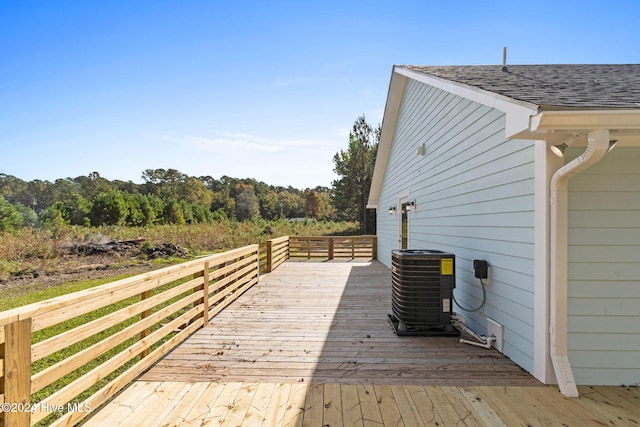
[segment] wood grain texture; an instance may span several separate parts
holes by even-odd
[[[562,399],[555,386],[528,387],[512,386],[494,387],[414,386],[311,384],[289,384],[230,382],[223,383],[138,381],[86,421],[85,426],[131,426],[133,420],[139,420],[138,425],[177,426],[225,425],[234,426],[430,426],[434,425],[483,426],[576,426],[591,425],[634,426],[640,420],[637,403],[637,391],[628,388],[596,387],[581,388],[582,397],[574,399]],[[605,396],[611,393],[620,394],[613,402]]]
[[[29,318],[8,324],[4,327],[6,340],[5,345],[5,350],[3,385],[5,402],[18,405],[28,404],[30,402],[31,372],[31,360],[30,353],[32,320]],[[9,411],[4,411],[4,423],[8,426],[18,426],[29,425],[31,417],[30,412],[26,410],[11,410]]]
[[[538,381],[496,351],[460,344],[456,337],[397,337],[387,319],[391,304],[391,280],[389,270],[377,262],[294,262],[288,261],[270,274],[261,277],[260,282],[211,319],[208,326],[197,332],[144,375],[142,379],[154,381],[172,380],[201,381],[238,381],[308,383],[415,385],[538,385]]]
[[[229,425],[266,426],[325,426],[518,425],[637,425],[640,420],[640,392],[635,388],[609,387],[580,387],[581,398],[563,398],[555,386],[543,386],[503,356],[493,351],[459,344],[455,338],[397,337],[387,323],[390,280],[388,270],[376,262],[287,262],[273,273],[262,277],[259,283],[211,320],[209,325],[195,333],[87,421],[85,426],[129,426],[131,419],[153,419],[154,425],[173,426]]]

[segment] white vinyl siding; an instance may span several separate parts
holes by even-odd
[[[504,353],[530,373],[533,369],[534,209],[534,147],[532,142],[505,139],[505,116],[501,112],[416,81],[409,79],[406,86],[383,182],[378,209],[378,257],[385,265],[390,266],[391,250],[398,248],[398,215],[388,215],[388,208],[397,204],[399,195],[405,195],[416,202],[416,209],[409,214],[409,247],[416,249],[439,249],[456,254],[456,298],[464,307],[477,307],[481,302],[482,290],[472,268],[474,259],[486,259],[490,266],[486,305],[480,312],[468,313],[456,308],[467,320],[471,328],[482,334],[486,333],[486,316],[490,317],[504,326]],[[417,155],[416,150],[424,142],[426,155]]]
[[[640,383],[640,148],[628,147],[616,147],[599,163],[573,178],[569,184],[569,301],[568,306],[569,320],[569,358],[578,384],[612,385]],[[584,151],[584,147],[572,149],[568,154],[567,162]]]

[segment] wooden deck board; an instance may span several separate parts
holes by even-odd
[[[640,406],[635,406],[634,397],[638,392],[620,387],[581,387],[582,397],[570,399],[562,397],[555,386],[500,386],[473,387],[459,386],[421,386],[334,384],[212,383],[203,391],[203,382],[184,382],[176,383],[141,381],[126,390],[86,422],[86,426],[129,426],[134,418],[141,417],[150,407],[155,409],[138,425],[153,426],[199,426],[204,425],[245,426],[350,426],[354,425],[375,426],[461,425],[474,426],[561,426],[609,425],[614,426],[637,426],[640,421]],[[624,401],[615,402],[602,398],[613,389]],[[167,405],[166,394],[171,393],[172,401]]]
[[[356,384],[363,383],[394,385],[539,385],[538,381],[497,351],[460,344],[457,337],[399,337],[395,335],[387,317],[391,309],[391,272],[378,262],[355,262],[286,262],[272,273],[262,277],[259,283],[210,321],[208,326],[198,331],[144,375],[142,380],[228,381]]]
[[[503,425],[543,426],[554,425],[638,425],[640,421],[640,394],[637,388],[613,387],[580,387],[581,398],[573,399],[564,398],[554,386],[544,386],[496,351],[461,344],[453,337],[396,337],[386,318],[390,308],[390,272],[378,263],[349,262],[287,263],[266,277],[157,364],[88,420],[86,426],[128,425],[135,419],[153,420],[137,424],[165,426],[238,425],[288,426]]]

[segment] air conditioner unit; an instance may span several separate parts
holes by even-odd
[[[410,249],[410,250],[392,250],[392,313],[389,317],[397,335],[439,335],[456,336],[460,334],[451,324],[453,290],[455,286],[455,255],[439,250],[428,250]]]

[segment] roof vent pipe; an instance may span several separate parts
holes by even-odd
[[[579,395],[568,357],[567,337],[568,333],[567,320],[568,284],[568,194],[567,189],[570,178],[600,161],[605,155],[609,148],[609,130],[595,130],[588,133],[588,146],[583,154],[555,172],[551,180],[550,221],[550,280],[549,284],[550,306],[550,355],[558,384],[561,392],[566,396],[575,397]]]
[[[503,47],[503,62],[502,66],[501,71],[505,72],[509,72],[509,70],[506,64],[507,60],[507,46]]]

